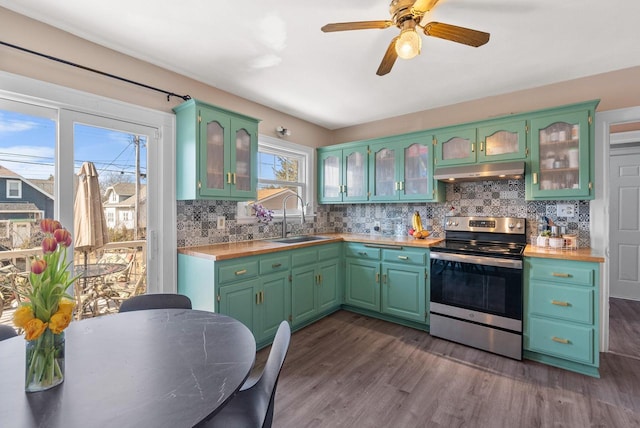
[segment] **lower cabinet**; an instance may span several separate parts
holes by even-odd
[[[340,265],[341,244],[330,244],[322,247],[315,247],[296,251],[292,257],[291,284],[292,326],[297,327],[316,319],[324,314],[336,309],[341,306],[341,283],[342,272]]]
[[[525,312],[524,343],[525,357],[563,368],[598,377],[599,355],[599,309],[597,303],[599,295],[599,263],[531,258],[525,258],[525,277],[524,308]]]
[[[355,307],[364,309],[423,324],[427,322],[427,298],[428,250],[413,248],[409,249],[384,247],[378,247],[371,245],[348,243],[346,247],[346,263],[345,304]]]

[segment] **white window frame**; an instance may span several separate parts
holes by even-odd
[[[310,217],[314,216],[315,210],[316,189],[315,182],[315,150],[310,147],[276,138],[264,135],[259,135],[258,142],[258,151],[263,148],[272,153],[279,154],[286,156],[294,155],[302,158],[302,165],[299,165],[299,182],[303,187],[303,199],[306,205],[305,216]],[[238,224],[244,224],[257,223],[257,220],[247,202],[238,202],[237,219]],[[295,212],[287,213],[287,218],[299,218],[301,215],[299,209]],[[282,212],[275,212],[273,216],[275,221],[280,221],[282,218]]]
[[[22,181],[20,180],[15,180],[7,179],[6,182],[6,197],[9,199],[21,199],[22,197]],[[13,184],[17,184],[17,195],[12,195],[11,192],[11,185]]]
[[[157,184],[154,189],[148,190],[148,223],[156,226],[147,229],[147,287],[149,293],[176,293],[177,261],[175,256],[177,248],[175,174],[175,115],[119,101],[41,81],[0,71],[0,104],[17,102],[31,108],[40,110],[45,109],[50,111],[53,118],[58,120],[59,149],[56,154],[56,187],[55,192],[60,202],[54,206],[54,216],[64,224],[72,224],[73,214],[73,194],[67,190],[73,188],[73,174],[62,174],[61,169],[73,164],[73,121],[77,115],[88,114],[92,116],[109,118],[122,122],[129,122],[134,128],[138,125],[155,129],[155,143],[148,146],[148,165],[156,166],[148,171],[148,180]]]

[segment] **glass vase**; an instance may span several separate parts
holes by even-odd
[[[64,332],[58,334],[54,334],[47,328],[38,339],[26,342],[25,390],[27,392],[36,392],[46,390],[56,386],[63,382],[64,378],[65,346],[65,341]]]

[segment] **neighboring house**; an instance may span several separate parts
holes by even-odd
[[[259,189],[257,192],[257,199],[256,203],[262,204],[267,209],[278,211],[282,211],[284,199],[289,195],[296,195],[296,192],[287,188],[278,188],[274,189]],[[298,199],[293,197],[287,200],[287,210],[293,210],[297,208],[298,204]],[[246,205],[250,206],[255,202],[250,202]]]
[[[43,218],[52,218],[54,214],[53,179],[44,180],[36,179],[27,179],[12,171],[0,165],[0,244],[15,248],[22,246],[24,242],[28,242],[37,221]]]
[[[135,225],[135,217],[136,213],[135,208],[136,201],[135,188],[135,183],[117,183],[107,188],[103,204],[106,222],[108,228],[119,228],[134,229]],[[146,185],[140,185],[139,204],[139,220],[138,228],[146,228]]]

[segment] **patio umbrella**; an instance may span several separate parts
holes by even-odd
[[[79,180],[74,206],[74,246],[76,250],[84,252],[84,263],[86,268],[88,253],[104,246],[108,241],[108,234],[101,197],[98,179],[98,174],[94,164],[91,162],[84,162],[78,172]]]

